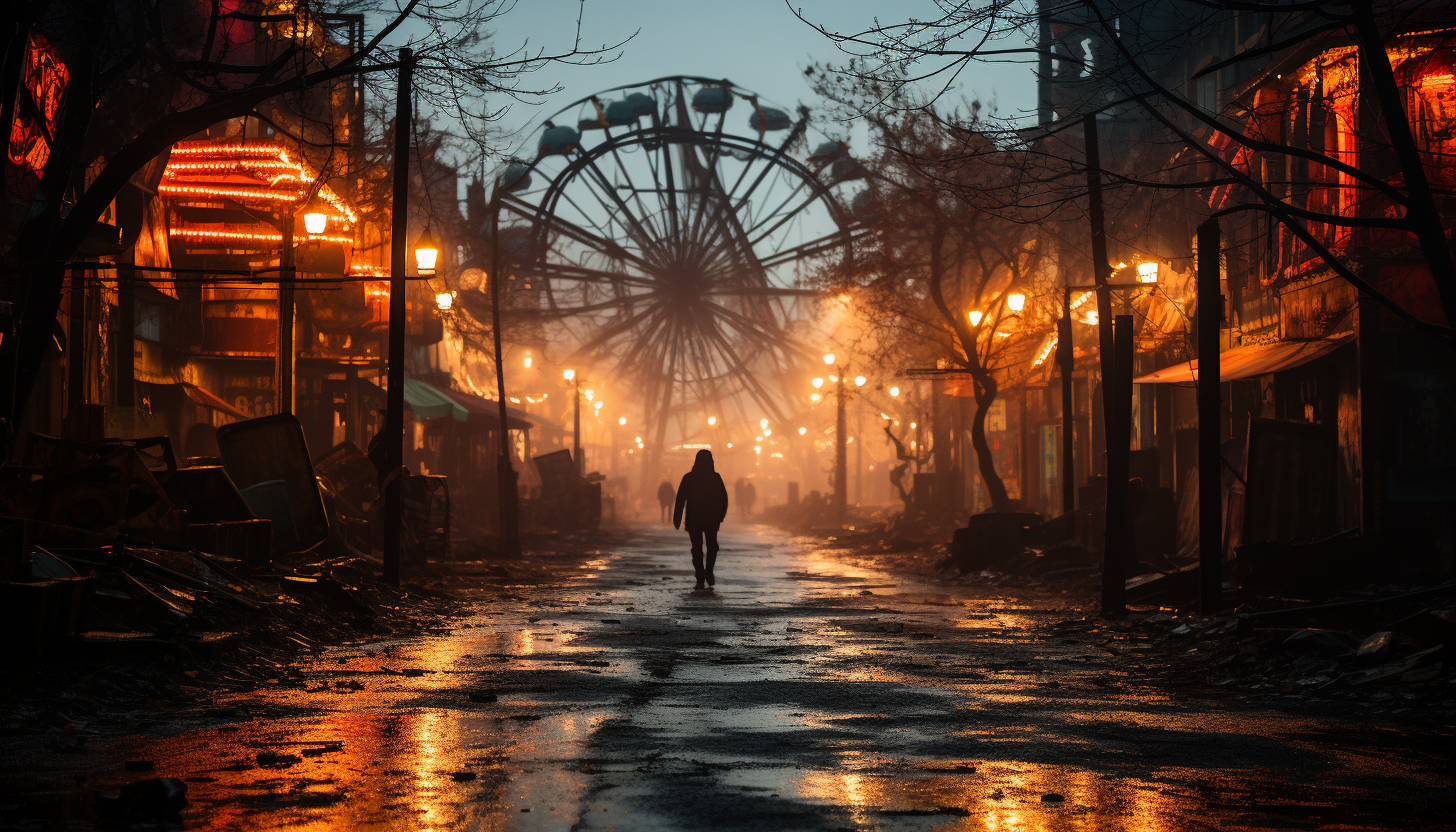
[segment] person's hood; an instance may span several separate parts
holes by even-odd
[[[714,461],[710,450],[706,449],[700,449],[696,455],[693,470],[697,472],[714,472]]]

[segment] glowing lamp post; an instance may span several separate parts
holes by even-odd
[[[584,476],[585,472],[584,461],[582,457],[580,442],[581,432],[580,411],[581,397],[580,382],[574,369],[565,369],[562,377],[573,385],[574,397],[573,446],[573,459],[576,464],[578,474]]]
[[[305,229],[309,235],[321,235],[326,231],[327,225],[327,214],[317,211],[309,211],[303,215]]]
[[[414,253],[418,274],[427,276],[435,274],[439,251],[439,246],[428,224],[424,231],[417,240],[414,247]]]

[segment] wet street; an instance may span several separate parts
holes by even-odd
[[[1303,713],[1181,688],[1172,693],[1139,681],[1126,667],[1147,644],[1096,635],[1063,639],[1052,625],[1081,615],[1053,598],[1001,597],[915,585],[900,577],[852,567],[779,531],[756,527],[724,536],[716,592],[694,592],[683,534],[652,529],[624,551],[605,551],[574,576],[554,585],[504,587],[472,617],[437,635],[335,647],[263,690],[222,695],[193,714],[147,714],[132,736],[94,737],[84,753],[59,753],[41,738],[3,740],[2,828],[94,828],[93,796],[149,776],[176,777],[188,783],[187,829],[581,830],[978,830],[1451,829],[1456,802],[1450,750],[1420,730]],[[152,761],[151,773],[127,771],[127,761]]]

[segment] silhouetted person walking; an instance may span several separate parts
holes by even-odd
[[[704,449],[698,451],[692,470],[683,477],[677,491],[673,519],[675,529],[682,526],[686,507],[686,529],[690,537],[692,560],[697,581],[695,589],[703,589],[705,581],[708,586],[713,586],[715,582],[713,571],[718,551],[717,532],[728,511],[728,496],[722,477],[715,472],[711,451]],[[706,561],[704,544],[706,539]]]
[[[664,481],[660,484],[657,494],[660,503],[661,515],[663,521],[667,521],[669,514],[669,508],[673,505],[675,496],[674,490],[669,482]]]

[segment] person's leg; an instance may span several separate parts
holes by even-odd
[[[691,556],[698,588],[702,588],[705,578],[705,572],[703,559],[704,553],[703,544],[704,532],[689,529],[691,548]]]
[[[704,532],[707,541],[705,569],[707,583],[711,586],[715,584],[714,571],[714,567],[719,548],[716,529]]]

